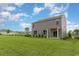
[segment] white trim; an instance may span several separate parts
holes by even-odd
[[[47,30],[47,39],[48,37],[48,28]]]
[[[59,29],[57,27],[57,38],[59,38]]]

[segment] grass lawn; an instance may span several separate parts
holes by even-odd
[[[73,55],[71,56],[79,55],[79,40],[61,40],[53,39],[55,40],[51,39],[41,38],[35,38],[25,37],[21,36],[23,37],[19,36],[0,36],[0,56],[69,56]]]

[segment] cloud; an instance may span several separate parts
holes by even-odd
[[[4,23],[6,21],[3,19],[4,18],[0,19],[0,25]]]
[[[15,5],[19,7],[25,4],[23,3],[15,3]]]
[[[17,21],[21,18],[19,17],[26,16],[26,17],[30,16],[24,13],[16,13],[18,14],[13,14],[9,16],[9,19],[13,21]]]
[[[34,7],[33,10],[33,15],[39,14],[43,9],[44,11],[44,8],[42,7]]]
[[[64,12],[65,17],[68,18],[68,12],[66,12],[68,11]]]
[[[44,6],[46,8],[52,9],[55,5],[54,3],[45,3]]]
[[[16,3],[12,4],[8,3],[0,3],[0,10],[4,11],[2,10],[7,11],[12,11],[16,10],[16,7],[19,7],[25,4],[23,3]]]
[[[12,14],[9,12],[1,12],[0,15],[0,24],[1,24],[7,21],[7,18]]]
[[[53,7],[55,8],[51,9],[51,12],[48,14],[51,15],[57,14],[61,13],[61,9],[57,7]]]
[[[10,11],[12,11],[16,9],[16,7],[10,6],[6,6],[8,7],[4,7],[3,10]]]
[[[72,23],[68,20],[67,21],[67,25],[70,24]]]
[[[2,12],[1,11],[0,16],[5,17],[10,16],[12,14],[9,12],[4,12],[6,11]]]
[[[0,10],[5,11],[12,11],[16,9],[16,7],[11,5],[12,4],[8,4],[7,3],[3,4],[0,4]]]
[[[56,4],[50,3],[46,3],[45,2],[44,7],[35,7],[34,6],[32,15],[37,15],[38,14],[47,8],[50,10],[52,10],[55,5]]]
[[[67,20],[67,31],[77,29],[79,29],[79,24],[77,24]]]
[[[47,7],[49,11],[50,11],[49,16],[54,15],[52,16],[59,14],[64,14],[67,18],[67,10],[69,6],[69,4],[64,4],[66,5],[62,4],[58,4],[61,6],[59,6],[56,4],[49,3],[45,3],[44,5],[46,9]]]
[[[0,25],[0,29],[5,29],[5,27],[6,29],[5,24],[1,23]]]
[[[20,26],[24,29],[27,27],[30,27],[32,25],[29,23],[22,22],[21,24],[20,22]]]
[[[11,3],[13,4],[9,3],[0,3],[0,10],[4,11],[2,10],[7,11],[12,11],[16,10],[16,8],[21,6],[25,4],[23,3]]]
[[[45,3],[44,5],[46,9],[47,7],[50,11],[49,15],[58,14],[61,12],[61,8],[57,7],[56,4],[52,3]]]
[[[0,18],[5,20],[6,22],[6,18],[7,19],[11,21],[17,21],[23,16],[28,17],[30,16],[24,13],[19,13],[13,14],[9,12],[1,12],[0,14]]]

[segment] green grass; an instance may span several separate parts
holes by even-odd
[[[23,37],[19,36],[0,36],[0,56],[75,56],[79,55],[79,40],[63,40],[53,39],[39,38],[35,38],[25,37],[21,36]]]

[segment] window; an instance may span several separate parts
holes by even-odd
[[[34,31],[34,35],[38,34],[37,33],[37,31]]]
[[[54,37],[57,37],[57,31],[54,31],[53,34]]]
[[[43,30],[43,33],[44,35],[48,33],[47,32],[46,30]]]
[[[56,25],[59,25],[59,21],[56,21]]]

